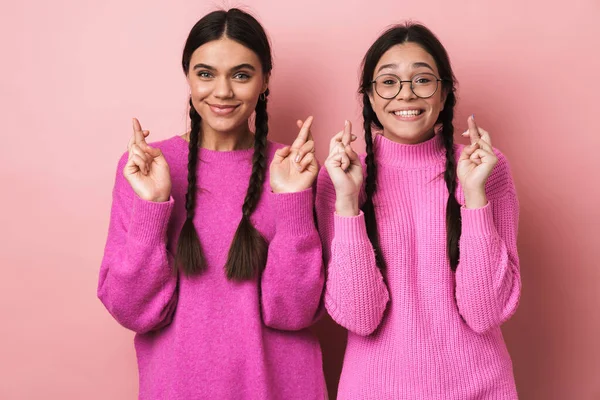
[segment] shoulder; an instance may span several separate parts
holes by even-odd
[[[320,168],[317,180],[317,197],[320,204],[328,204],[333,207],[336,197],[335,188],[327,170],[323,164]],[[366,176],[366,167],[365,162],[366,154],[359,154],[359,158],[363,169],[363,176]],[[362,206],[365,200],[364,185],[364,179],[359,196],[359,202]]]
[[[267,143],[267,158],[269,161],[273,159],[276,151],[287,146],[287,145],[281,143],[275,142],[268,140]]]
[[[514,192],[514,184],[510,165],[507,157],[498,149],[494,148],[494,152],[498,159],[498,161],[493,170],[486,184],[486,192],[490,198],[496,198],[504,196],[508,192]]]
[[[165,156],[168,162],[170,159],[182,157],[182,155],[187,156],[188,143],[184,139],[179,136],[175,136],[163,140],[150,142],[148,143],[151,147],[160,149]],[[123,168],[128,159],[128,151],[125,151],[120,157],[118,163],[119,167]]]
[[[178,136],[173,136],[173,137],[159,141],[149,142],[148,144],[152,147],[160,149],[165,157],[171,169],[178,164],[187,165],[188,144],[185,140]],[[120,155],[117,163],[116,178],[117,187],[126,187],[129,191],[129,186],[125,181],[123,174],[124,169],[129,157],[129,152],[126,151]]]
[[[504,153],[499,149],[494,147],[493,150],[498,160],[498,161],[488,179],[486,183],[486,193],[490,199],[496,199],[505,196],[508,192],[515,192],[510,163],[508,159]],[[456,158],[458,159],[465,146],[464,144],[459,144],[455,146],[456,150]]]

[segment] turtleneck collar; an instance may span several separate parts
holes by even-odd
[[[424,142],[416,144],[401,144],[388,139],[381,134],[377,134],[374,139],[374,149],[376,162],[381,164],[408,168],[413,169],[421,168],[438,164],[445,159],[445,150],[441,135],[437,134],[432,138]]]

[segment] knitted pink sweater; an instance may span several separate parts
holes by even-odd
[[[443,177],[445,159],[443,144],[439,136],[418,145],[402,145],[377,135],[374,142],[375,156],[378,167],[378,184],[374,202],[382,253],[388,267],[383,276],[376,266],[373,249],[368,239],[363,213],[353,218],[335,215],[335,191],[325,168],[319,175],[316,201],[319,227],[328,265],[325,302],[327,310],[336,322],[348,329],[348,342],[339,389],[339,399],[418,400],[517,399],[511,360],[499,327],[515,312],[520,294],[519,263],[516,246],[518,218],[518,202],[507,159],[497,151],[499,161],[485,186],[489,204],[479,209],[462,209],[462,235],[460,241],[460,261],[456,274],[451,271],[446,254],[445,211],[448,193]],[[465,204],[460,184],[456,193],[459,204]],[[457,156],[463,148],[458,145]]]
[[[289,194],[272,194],[267,175],[260,203],[250,219],[269,242],[268,263],[261,278],[240,283],[226,280],[224,266],[230,245],[241,216],[241,208],[251,173],[252,150],[222,152],[200,149],[195,223],[209,270],[193,278],[172,275],[172,257],[175,252],[178,235],[185,218],[185,195],[187,188],[188,143],[179,137],[153,144],[162,150],[169,164],[172,178],[172,198],[166,203],[152,203],[138,198],[122,175],[126,155],[118,164],[108,238],[100,272],[98,295],[108,310],[120,324],[136,332],[135,343],[139,369],[140,399],[323,399],[325,391],[320,348],[316,337],[307,330],[317,316],[323,290],[324,278],[320,240],[313,220],[313,190]],[[270,143],[268,149],[269,164],[278,145]]]

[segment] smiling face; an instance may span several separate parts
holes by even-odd
[[[371,105],[383,127],[383,135],[389,139],[399,143],[412,144],[423,142],[433,137],[435,124],[443,107],[446,96],[442,88],[441,82],[438,82],[438,88],[432,96],[427,98],[420,98],[412,92],[410,82],[403,82],[399,93],[391,99],[382,98],[375,90],[375,85],[372,86],[369,95]],[[440,78],[435,59],[418,44],[407,42],[402,44],[395,45],[385,52],[376,65],[372,79],[375,80],[383,75],[390,74],[396,75],[403,81],[412,81],[417,75],[428,74],[423,76]],[[394,82],[389,80],[381,83],[390,85]]]
[[[209,130],[219,133],[230,133],[247,130],[248,120],[254,111],[259,97],[267,88],[268,78],[263,73],[259,58],[254,52],[236,41],[224,37],[220,39],[208,42],[197,48],[192,54],[187,75],[187,80],[190,87],[192,103],[202,120],[202,127],[204,134]]]

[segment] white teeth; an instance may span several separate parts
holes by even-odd
[[[397,116],[407,117],[416,116],[420,114],[421,114],[421,110],[398,110],[400,111],[396,111],[393,113]]]

